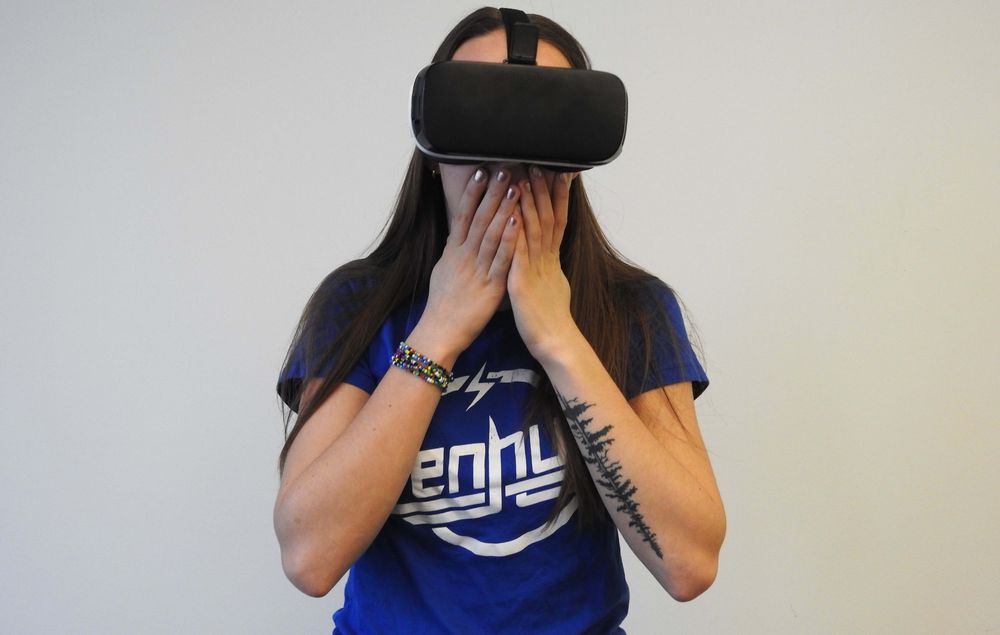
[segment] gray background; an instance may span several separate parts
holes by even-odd
[[[584,175],[607,231],[624,253],[678,288],[700,340],[712,385],[696,405],[727,507],[729,528],[716,585],[691,604],[675,604],[626,552],[634,602],[626,625],[631,633],[977,633],[997,630],[1000,559],[997,483],[1000,230],[1000,5],[996,2],[763,2],[618,3],[530,2],[521,7],[562,21],[589,49],[596,68],[619,73],[630,91],[629,137],[620,160]],[[2,209],[2,440],[0,444],[0,631],[7,633],[327,633],[342,589],[319,601],[300,594],[282,576],[271,516],[282,431],[274,381],[294,324],[310,292],[331,268],[362,253],[384,222],[412,147],[406,122],[409,84],[451,25],[477,5],[463,3],[57,2],[0,2],[0,205]]]

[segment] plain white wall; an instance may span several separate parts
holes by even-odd
[[[609,235],[626,254],[678,288],[698,331],[712,385],[696,405],[727,507],[730,528],[716,585],[691,604],[672,602],[628,553],[634,603],[626,626],[631,633],[977,633],[997,628],[1000,557],[997,483],[1000,273],[1000,4],[990,1],[588,3],[555,1],[520,5],[561,21],[588,47],[596,68],[620,74],[630,91],[629,135],[621,159],[584,176]],[[406,99],[412,79],[452,24],[478,5],[463,3],[55,2],[0,1],[0,206],[2,210],[2,440],[0,444],[0,631],[7,633],[328,633],[341,588],[320,601],[300,594],[283,578],[270,522],[282,428],[273,381],[307,295],[330,269],[363,251],[384,222],[411,150]]]

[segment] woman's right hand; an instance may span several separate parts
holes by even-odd
[[[496,311],[506,292],[506,279],[511,264],[520,227],[516,211],[520,194],[519,188],[510,184],[510,171],[504,167],[492,175],[482,166],[469,179],[451,223],[448,239],[440,259],[432,271],[426,308],[419,322],[406,341],[414,348],[450,370],[456,357],[472,342]]]

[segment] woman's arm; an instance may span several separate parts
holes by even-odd
[[[551,197],[542,174],[533,167],[529,182],[522,183],[523,232],[519,236],[507,284],[518,329],[530,352],[539,361],[559,395],[568,422],[605,505],[630,547],[666,590],[677,600],[689,600],[703,592],[715,579],[718,555],[725,533],[725,515],[714,476],[698,430],[690,383],[682,383],[647,392],[628,403],[575,323],[570,312],[570,288],[559,262],[559,249],[567,219],[570,178],[563,173],[554,182]]]
[[[567,336],[541,364],[558,393],[568,423],[604,503],[630,548],[671,596],[683,602],[694,598],[708,588],[715,579],[719,552],[725,534],[726,520],[721,498],[698,427],[689,381],[651,390],[628,402],[578,329],[575,337]]]
[[[441,389],[392,366],[369,397],[363,390],[347,384],[338,386],[303,426],[288,453],[274,510],[274,523],[286,575],[301,591],[314,596],[325,596],[368,546],[390,514],[406,482],[441,395]],[[507,275],[519,226],[510,222],[518,195],[505,196],[508,188],[506,179],[489,179],[484,169],[469,180],[441,258],[432,272],[427,305],[418,323],[406,340],[414,349],[449,369],[494,313],[505,293]],[[320,380],[312,380],[301,398],[303,405],[313,398]]]
[[[319,408],[302,429],[289,450],[274,510],[274,523],[286,576],[303,592],[316,597],[325,596],[366,548],[384,523],[404,486],[441,393],[440,389],[395,368],[391,368],[371,396],[350,384],[341,384]],[[313,380],[303,397],[302,404],[310,399],[320,380]]]

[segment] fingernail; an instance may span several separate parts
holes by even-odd
[[[531,169],[531,173],[534,177],[538,178],[541,177],[541,170],[536,166],[532,166]]]
[[[566,183],[569,177],[567,172],[563,172],[559,174],[559,178],[561,182]]]
[[[515,195],[515,191],[513,187],[509,187],[507,191],[506,196],[507,199],[513,199],[514,195]]]
[[[509,225],[514,226],[516,223],[516,216],[512,215],[511,216],[508,222]]]
[[[521,185],[522,189],[526,192],[530,193],[531,191],[531,186],[529,181],[524,181]]]
[[[496,177],[498,182],[504,181],[507,177],[507,174],[503,169],[499,170]]]
[[[474,178],[475,182],[479,183],[483,181],[486,177],[486,172],[482,169],[477,169],[476,174],[475,172]]]

